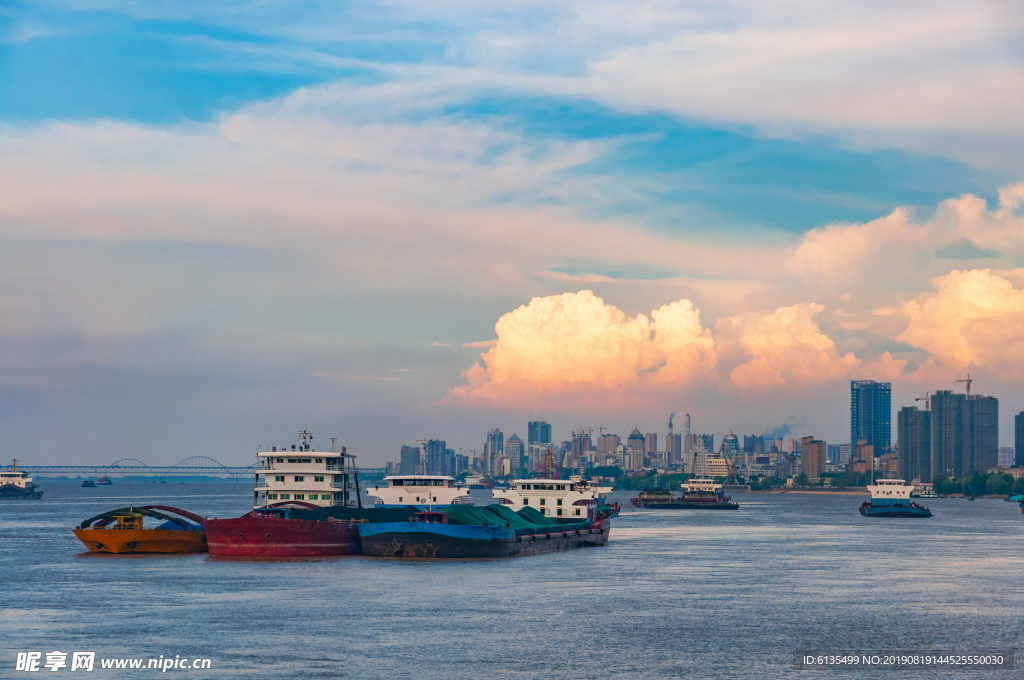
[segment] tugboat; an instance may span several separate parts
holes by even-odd
[[[91,480],[84,480],[82,484],[81,483],[81,487],[86,488],[95,488],[97,485],[95,481]]]
[[[13,499],[19,500],[26,499],[40,499],[44,492],[38,490],[38,485],[33,482],[33,478],[29,477],[24,471],[19,472],[16,468],[17,459],[14,459],[10,470],[0,471],[0,500]]]
[[[203,518],[184,510],[167,506],[154,505],[137,508],[133,506],[106,512],[83,521],[73,532],[91,553],[108,553],[112,554],[145,553],[178,554],[207,552],[206,537]],[[143,521],[147,517],[165,521],[156,527],[146,528]],[[175,517],[164,513],[172,513]],[[106,526],[116,522],[113,526]]]
[[[686,509],[733,510],[738,509],[739,504],[732,502],[730,497],[724,495],[722,491],[722,485],[709,478],[701,477],[688,480],[681,485],[683,492],[682,496],[674,497],[668,489],[645,489],[639,496],[631,499],[631,504],[638,508],[667,509]]]
[[[863,502],[860,508],[861,514],[867,517],[892,517],[907,518],[932,517],[930,510],[910,500],[910,495],[914,487],[905,485],[905,480],[899,479],[880,479],[873,485],[866,486],[871,494],[871,500]]]

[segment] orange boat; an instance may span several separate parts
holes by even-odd
[[[117,554],[138,553],[162,553],[166,554],[203,553],[208,552],[204,523],[204,519],[190,512],[167,506],[156,506],[130,507],[106,512],[84,521],[73,531],[77,538],[85,545],[89,552]],[[157,527],[144,528],[145,517],[165,521]],[[164,513],[169,512],[180,517],[174,517]]]

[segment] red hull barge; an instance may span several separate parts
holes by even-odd
[[[284,518],[284,512],[271,510],[267,511],[260,510],[236,519],[207,519],[205,525],[209,554],[232,557],[311,557],[351,555],[360,554],[358,524],[355,520],[341,521],[330,519],[323,521]]]

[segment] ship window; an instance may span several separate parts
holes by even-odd
[[[287,463],[294,463],[298,462],[298,459],[288,459]]]
[[[279,458],[277,460],[278,463],[283,463],[285,459]]]
[[[548,515],[546,507],[545,509],[542,509],[541,511],[543,515]]]
[[[287,500],[290,498],[290,494],[282,494],[281,497],[283,500]]]
[[[302,500],[304,499],[304,495],[302,494],[295,494],[294,498],[296,499],[294,500]]]
[[[314,460],[316,461],[314,462],[318,463],[322,463],[323,461],[323,459],[322,458],[318,458]]]
[[[580,509],[575,509],[575,510],[574,514],[578,516],[579,514],[580,516]]]
[[[268,499],[272,500],[276,500],[277,496],[276,494],[268,494]]]
[[[314,478],[314,482],[322,482],[324,481],[324,477],[322,476],[315,476]]]
[[[557,505],[561,506],[562,504],[562,499],[557,499]]]
[[[401,497],[399,497],[398,500],[398,502],[403,502],[403,498]]]
[[[527,498],[523,498],[523,505],[529,505],[529,499]]]
[[[303,482],[304,480],[304,476],[295,476],[294,479],[295,482]]]
[[[284,482],[285,480],[283,475],[279,476],[275,476],[275,482]]]
[[[558,509],[557,511],[557,515],[560,516],[562,515],[562,509]]]
[[[404,484],[404,480],[399,479],[397,480],[391,480],[392,484],[392,486],[403,486]]]
[[[545,498],[541,498],[540,501],[540,505],[543,506],[546,504],[546,500]]]

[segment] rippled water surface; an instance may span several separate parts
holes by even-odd
[[[84,489],[74,484],[43,479],[44,500],[0,503],[0,582],[3,588],[0,631],[0,677],[33,676],[14,672],[16,651],[96,651],[98,657],[209,657],[213,670],[169,670],[168,674],[210,677],[571,678],[844,676],[869,677],[1022,677],[1022,671],[793,671],[792,652],[803,649],[868,650],[967,650],[1023,647],[1024,575],[1024,518],[1017,505],[997,500],[929,499],[932,519],[865,519],[858,514],[860,495],[736,494],[741,507],[735,512],[622,510],[606,547],[505,560],[452,562],[396,562],[357,557],[291,560],[234,560],[206,556],[88,556],[70,531],[80,520],[131,502],[173,505],[204,515],[226,517],[246,513],[252,498],[250,482],[167,484],[115,481],[115,486]],[[155,671],[97,670],[84,677],[127,677]],[[628,509],[629,492],[616,492],[612,497]],[[62,677],[66,669],[37,675]]]

